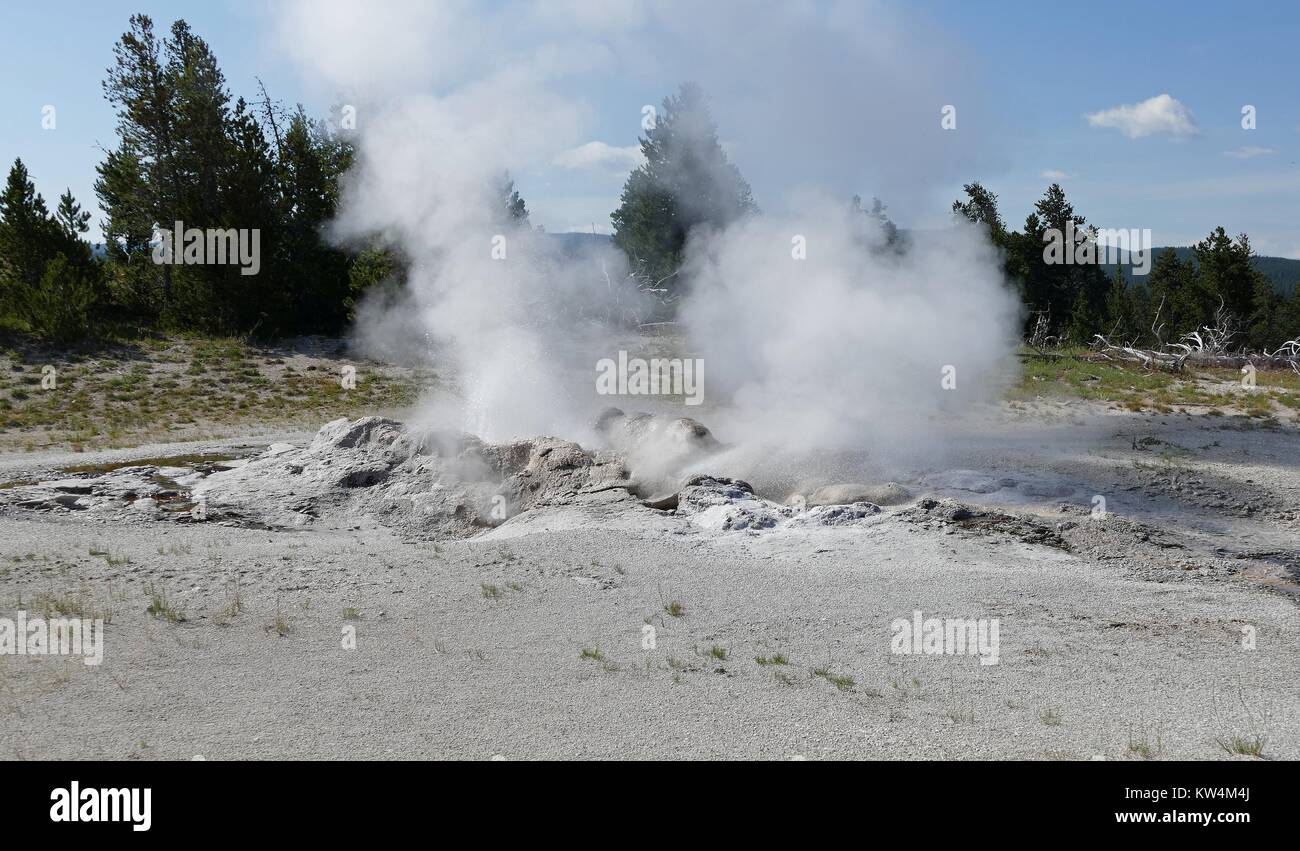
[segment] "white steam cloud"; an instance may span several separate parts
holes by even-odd
[[[362,331],[373,340],[420,334],[460,384],[456,398],[429,401],[427,416],[493,440],[549,434],[590,442],[596,412],[612,403],[631,410],[638,401],[596,396],[596,363],[636,344],[614,321],[646,310],[620,283],[627,272],[621,254],[609,248],[566,253],[548,236],[508,225],[502,217],[501,176],[552,170],[594,136],[593,80],[620,77],[655,103],[684,80],[697,79],[711,96],[720,127],[754,184],[756,199],[767,212],[721,231],[693,234],[683,276],[690,289],[677,314],[687,338],[681,356],[704,358],[706,407],[676,410],[706,420],[739,468],[716,471],[742,475],[771,459],[864,449],[876,457],[924,439],[932,418],[989,396],[999,385],[1017,326],[1017,302],[1001,281],[998,259],[977,229],[958,226],[915,235],[906,251],[893,251],[847,196],[883,194],[897,209],[919,204],[978,154],[973,143],[958,148],[939,126],[940,106],[959,100],[969,75],[946,67],[937,35],[913,36],[877,8],[856,3],[776,4],[768,16],[712,3],[504,3],[491,6],[420,2],[357,3],[304,0],[284,6],[280,30],[308,75],[358,101],[359,158],[346,186],[336,234],[343,239],[385,235],[413,263],[408,293],[394,309],[370,310]],[[641,103],[626,104],[630,138],[640,131]],[[943,389],[944,367],[955,368],[956,389]],[[806,245],[806,259],[792,256],[796,236]],[[796,176],[782,186],[765,177],[777,173]]]
[[[724,391],[731,403],[717,415],[716,426],[759,454],[858,449],[886,451],[926,442],[930,415],[983,401],[1000,386],[1019,306],[1004,286],[992,248],[977,227],[960,226],[922,238],[901,254],[889,250],[881,233],[842,203],[818,197],[805,202],[803,214],[786,219],[757,218],[694,245],[689,267],[695,286],[681,313],[710,371],[711,392]],[[805,260],[792,259],[800,243],[807,250]]]

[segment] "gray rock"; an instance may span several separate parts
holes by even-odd
[[[256,458],[238,469],[213,474],[195,488],[195,497],[206,500],[208,517],[287,528],[320,523],[345,527],[369,516],[411,538],[467,537],[501,524],[517,514],[542,505],[579,504],[612,489],[631,502],[630,481],[619,457],[589,453],[576,443],[550,437],[491,445],[469,435],[409,430],[404,424],[377,416],[354,420],[337,420],[324,426],[307,447]]]
[[[707,427],[690,417],[665,417],[642,412],[627,414],[620,409],[611,407],[604,410],[595,422],[596,430],[617,449],[642,454],[647,452],[670,457],[666,460],[687,459],[693,456],[715,452],[722,447]]]

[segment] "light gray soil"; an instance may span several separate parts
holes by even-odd
[[[1263,758],[1300,759],[1300,439],[1290,426],[1263,430],[1238,419],[1114,415],[1080,404],[957,424],[943,456],[882,471],[879,481],[852,481],[892,504],[813,505],[826,497],[790,505],[789,495],[707,479],[681,490],[675,509],[657,510],[596,476],[472,536],[421,541],[411,526],[350,500],[339,514],[261,528],[246,515],[202,520],[73,507],[79,494],[26,483],[92,479],[104,472],[59,473],[61,467],[205,453],[218,458],[304,451],[314,435],[292,434],[234,443],[144,447],[110,457],[18,455],[1,459],[0,517],[0,618],[48,599],[74,600],[91,614],[111,612],[102,666],[71,659],[0,655],[0,756],[23,758],[777,758],[1236,758],[1220,742],[1263,740]],[[891,621],[926,616],[1000,619],[999,664],[982,666],[974,655],[892,654]],[[236,462],[236,470],[197,475],[212,486],[250,474]],[[145,611],[161,590],[178,623]],[[1106,516],[1093,517],[1095,496],[1105,497]],[[348,627],[355,629],[356,649],[342,648]],[[129,474],[150,477],[165,463]]]

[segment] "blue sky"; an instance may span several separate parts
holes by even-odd
[[[721,82],[714,92],[721,133],[764,208],[774,208],[806,178],[843,194],[882,195],[902,226],[936,225],[963,181],[978,179],[999,195],[1003,216],[1016,228],[1049,181],[1059,178],[1077,209],[1100,227],[1150,228],[1158,244],[1188,244],[1221,224],[1233,232],[1249,232],[1258,252],[1300,258],[1300,64],[1294,57],[1300,34],[1300,4],[1294,2],[1216,3],[1093,2],[1073,5],[1020,2],[985,3],[913,0],[885,5],[915,39],[907,48],[919,75],[943,55],[952,65],[930,82],[936,102],[916,105],[917,115],[932,115],[936,132],[947,86],[959,111],[948,159],[909,163],[910,144],[878,144],[873,128],[915,119],[884,114],[877,99],[861,120],[843,125],[852,136],[835,154],[819,158],[817,138],[801,139],[798,157],[781,158],[785,136],[757,131],[747,112],[743,86]],[[68,186],[85,206],[94,208],[94,165],[114,142],[114,118],[99,89],[116,39],[136,10],[151,14],[162,29],[181,16],[214,47],[234,94],[252,95],[259,75],[275,97],[323,116],[334,95],[288,58],[273,26],[274,4],[241,0],[129,2],[11,4],[0,42],[0,163],[21,155],[48,201]],[[656,103],[688,73],[709,85],[709,65],[629,68],[625,73],[573,77],[567,93],[588,104],[590,141],[622,149],[636,144],[640,104]],[[625,173],[616,159],[597,168],[524,167],[516,175],[536,221],[553,230],[606,229]],[[868,83],[846,70],[810,64],[801,80],[806,87],[822,80],[848,117]],[[1174,107],[1148,106],[1146,115],[1111,112],[1164,94],[1173,98]],[[1257,129],[1242,129],[1241,108],[1248,103],[1257,107]],[[56,107],[56,129],[41,129],[42,107]],[[914,194],[914,166],[934,176]],[[851,168],[845,155],[856,147],[868,164]],[[817,50],[789,54],[815,62]],[[912,129],[897,138],[916,139]]]

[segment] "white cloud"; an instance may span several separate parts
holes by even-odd
[[[489,22],[480,22],[471,0],[448,0],[437,4],[416,0],[380,0],[368,6],[366,15],[359,15],[345,2],[297,2],[279,7],[280,41],[287,53],[327,85],[341,91],[390,92],[458,76],[462,67],[470,64],[493,41]]]
[[[1277,153],[1277,150],[1273,148],[1254,146],[1245,146],[1236,149],[1223,152],[1225,156],[1240,159],[1247,159]]]
[[[1072,179],[1075,175],[1060,170],[1052,169],[1048,169],[1040,172],[1039,177],[1056,181],[1063,180]]]
[[[574,170],[605,170],[621,172],[631,171],[643,163],[643,157],[639,144],[625,147],[615,147],[600,141],[592,141],[562,152],[553,159],[554,164],[559,167]]]
[[[1194,118],[1186,106],[1168,94],[1161,94],[1136,104],[1120,106],[1085,115],[1090,126],[1117,129],[1130,138],[1138,138],[1153,135],[1166,135],[1181,137],[1196,135],[1197,130]]]

